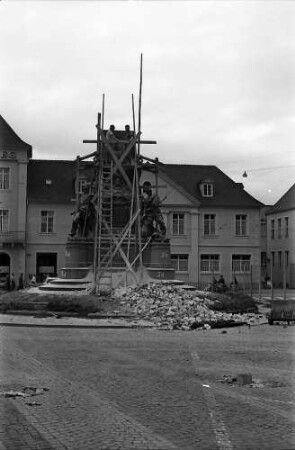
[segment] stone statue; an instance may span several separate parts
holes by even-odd
[[[151,186],[150,182],[146,181],[143,185],[143,204],[142,227],[141,229],[142,233],[142,237],[147,237],[152,236],[156,239],[160,240],[164,240],[166,237],[166,228],[160,208],[160,200],[157,194],[152,192]]]
[[[81,198],[80,205],[77,211],[70,213],[73,215],[73,219],[72,226],[70,234],[71,237],[93,237],[94,230],[95,226],[95,219],[96,213],[95,207],[93,201],[93,194],[89,193],[84,193]]]

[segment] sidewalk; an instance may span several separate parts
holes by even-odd
[[[271,299],[271,289],[265,289],[261,290],[261,300],[270,301]],[[273,292],[273,298],[276,299],[283,300],[284,298],[284,294],[283,289],[274,289]],[[286,299],[295,301],[295,290],[293,289],[287,289],[286,292]],[[259,292],[255,291],[252,296],[255,300],[259,300]]]
[[[152,328],[156,326],[152,323],[141,319],[114,318],[116,317],[108,318],[91,318],[65,317],[58,318],[54,317],[39,317],[20,315],[4,314],[0,314],[0,326],[9,326],[42,327],[46,327],[65,328],[69,327],[74,328],[117,328]]]

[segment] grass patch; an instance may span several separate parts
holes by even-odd
[[[89,313],[112,313],[113,310],[118,309],[118,301],[106,297],[91,295],[57,295],[47,294],[41,295],[29,293],[25,291],[15,291],[11,292],[0,294],[0,313],[3,314],[7,313],[12,310],[17,311],[42,311],[74,313],[80,316],[85,316]]]
[[[251,297],[246,295],[240,294],[242,295],[230,296],[222,295],[214,296],[212,305],[209,307],[214,310],[229,313],[258,313],[258,307],[256,301]]]
[[[65,297],[56,297],[56,296],[50,300],[47,305],[46,310],[51,311],[57,312],[61,312],[74,313],[80,316],[85,316],[89,313],[93,313],[97,312],[102,313],[104,310],[106,305],[103,304],[103,300],[98,297],[93,296],[75,297]]]

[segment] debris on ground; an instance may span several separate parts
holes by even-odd
[[[11,390],[3,392],[0,392],[0,396],[7,398],[26,397],[30,397],[43,394],[49,390],[49,388],[39,388],[27,386],[20,390]]]
[[[23,391],[31,396],[39,395],[44,394],[44,392],[50,391],[49,390],[49,388],[39,388],[28,386],[24,388]]]
[[[253,383],[252,374],[248,373],[237,374],[237,382],[239,386],[249,385]]]
[[[222,378],[217,380],[219,382],[230,384],[236,383],[237,381],[237,377],[227,376],[229,375],[223,375],[223,377]]]
[[[0,396],[7,398],[25,397],[29,397],[31,395],[20,391],[16,391],[10,390],[11,391],[1,392],[0,391]]]
[[[139,317],[154,323],[159,328],[171,330],[175,329],[182,330],[201,329],[206,330],[206,329],[227,327],[245,325],[250,321],[252,323],[260,323],[260,319],[254,314],[236,314],[213,310],[215,299],[211,299],[208,295],[197,292],[186,290],[179,286],[155,283],[148,286],[140,287],[131,287],[119,288],[114,291],[112,295],[114,300],[121,300],[120,306],[126,310],[134,312]]]
[[[221,379],[217,379],[216,381],[234,386],[246,386],[250,388],[262,388],[266,386],[260,380],[252,378],[252,374],[246,373],[248,374],[239,374],[235,376],[225,375],[223,375]]]

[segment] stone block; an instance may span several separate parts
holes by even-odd
[[[252,375],[253,374],[248,373],[244,373],[242,374],[238,374],[237,377],[237,384],[240,386],[248,385],[252,383],[253,382]]]

